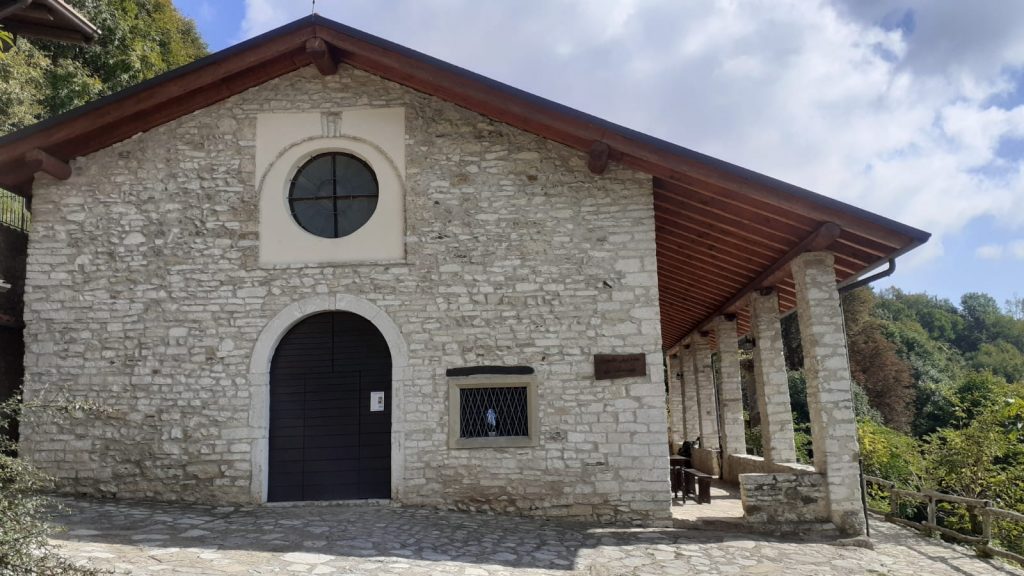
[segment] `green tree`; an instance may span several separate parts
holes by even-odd
[[[965,324],[958,308],[948,300],[925,294],[907,294],[894,287],[881,291],[876,304],[877,316],[881,319],[899,323],[920,325],[927,333],[929,337],[937,341],[952,344],[960,337]]]
[[[1005,306],[1006,314],[1018,321],[1024,321],[1024,298],[1015,293],[1013,297],[1005,302]]]
[[[5,133],[81,105],[103,95],[129,87],[153,76],[188,63],[206,54],[207,50],[192,21],[178,13],[170,0],[83,0],[74,4],[101,32],[97,41],[87,46],[64,43],[18,39],[16,46],[0,64],[0,85],[13,88],[14,96],[0,95],[0,132]]]
[[[969,426],[984,413],[988,412],[1005,398],[1006,382],[990,372],[976,372],[968,372],[948,393],[950,402],[954,408],[954,418],[949,421],[945,427],[949,429],[961,429]]]
[[[915,438],[868,419],[860,419],[858,423],[858,434],[865,474],[882,478],[895,482],[902,488],[916,488],[920,486],[925,466],[920,447]]]
[[[975,369],[982,371],[989,371],[1010,382],[1024,381],[1024,355],[1012,344],[1004,340],[999,340],[994,343],[984,342],[980,344],[977,351],[972,356],[972,363]]]
[[[20,42],[18,48],[6,54],[6,58],[0,61],[0,84],[4,87],[0,92],[0,134],[7,133],[34,122],[43,117],[46,110],[42,96],[47,90],[46,72],[50,64],[46,57],[33,46],[25,42]]]
[[[899,355],[897,346],[885,337],[886,322],[875,317],[875,295],[868,287],[848,292],[843,298],[843,309],[846,326],[851,374],[854,380],[863,387],[872,406],[880,412],[886,424],[901,431],[909,431],[914,418],[914,404],[915,396],[914,381],[909,363]]]
[[[926,470],[930,488],[966,497],[992,500],[996,507],[1024,512],[1024,437],[1018,432],[1024,425],[1024,385],[1009,385],[995,379],[982,383],[977,381],[971,389],[976,412],[973,419],[964,427],[943,429],[928,438],[925,444]],[[1009,550],[1024,554],[1024,526],[999,522],[993,536]],[[946,525],[969,533],[978,531],[977,519],[971,519],[961,507],[945,507],[943,520]]]

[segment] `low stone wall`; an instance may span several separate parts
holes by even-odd
[[[716,449],[693,448],[692,453],[692,464],[695,469],[710,475],[717,477],[721,476],[720,463],[720,450]]]
[[[730,454],[724,458],[724,467],[721,478],[729,483],[739,485],[739,475],[743,474],[788,473],[811,473],[816,472],[812,466],[795,463],[769,463],[762,456]]]
[[[747,473],[739,475],[742,504],[746,520],[755,523],[774,523],[824,522],[829,520],[825,476],[816,472],[804,470],[805,466],[799,465],[779,464],[784,467],[793,466],[793,472]]]

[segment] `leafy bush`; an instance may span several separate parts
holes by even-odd
[[[813,453],[812,440],[809,423],[805,424],[794,424],[794,437],[797,461],[803,464],[813,464]]]
[[[858,422],[858,434],[865,474],[882,478],[894,482],[901,488],[916,489],[921,485],[922,474],[925,466],[917,441],[912,437],[887,427],[875,421],[863,419]]]
[[[53,511],[57,509],[56,503],[45,494],[52,486],[51,480],[36,470],[27,462],[16,457],[16,446],[12,440],[0,433],[0,574],[13,576],[30,575],[95,575],[101,572],[78,566],[60,555],[48,539],[55,529],[48,521]],[[19,417],[22,407],[17,397],[0,404],[0,431],[4,430]],[[82,409],[82,405],[59,407],[35,406],[43,410],[67,410]]]

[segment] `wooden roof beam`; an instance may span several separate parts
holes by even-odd
[[[598,140],[593,142],[588,152],[588,160],[587,165],[592,174],[600,175],[604,174],[612,161],[617,161],[621,160],[621,153],[613,149],[604,141]]]
[[[25,153],[24,160],[24,165],[29,172],[33,175],[38,172],[42,172],[60,180],[67,180],[72,175],[72,170],[69,164],[40,149],[36,148]]]
[[[314,37],[306,40],[305,49],[307,54],[321,75],[328,76],[336,74],[338,70],[338,62],[331,53],[330,47],[324,39],[319,37]]]
[[[735,311],[735,307],[747,296],[756,290],[772,288],[786,277],[789,271],[789,266],[796,257],[804,253],[824,250],[837,239],[841,231],[840,225],[830,222],[826,222],[756,278],[725,303],[698,326],[697,330],[703,329],[710,325],[716,317]]]

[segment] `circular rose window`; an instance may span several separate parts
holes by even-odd
[[[375,174],[366,162],[350,154],[342,153],[325,153],[313,157],[298,170],[290,184],[289,205],[293,218],[307,232],[325,238],[340,238],[351,234],[363,226],[373,214],[378,202],[378,182]]]

